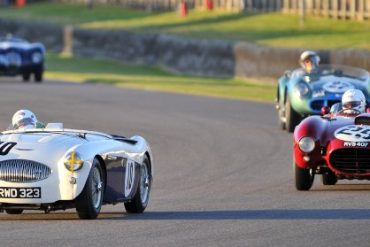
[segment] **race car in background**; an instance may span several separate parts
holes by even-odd
[[[364,94],[368,102],[370,94],[369,87],[370,77],[368,72],[362,69],[339,65],[320,65],[315,73],[308,75],[301,69],[297,69],[292,71],[288,71],[279,79],[278,83],[276,101],[276,107],[278,114],[278,119],[280,128],[289,132],[293,132],[295,127],[304,118],[311,115],[319,115],[322,107],[326,106],[330,107],[334,104],[340,102],[343,94],[346,90],[353,88],[361,90]]]
[[[31,43],[19,38],[17,38],[9,35],[5,37],[0,37],[0,75],[13,76],[21,75],[24,81],[29,81],[32,74],[35,82],[42,82],[43,78],[44,66],[45,49],[43,44],[39,43]]]
[[[83,130],[65,129],[61,123],[49,124],[44,128],[40,129],[35,128],[19,130],[11,130],[0,133],[0,210],[5,211],[9,214],[20,214],[25,210],[42,210],[46,213],[55,210],[64,210],[70,208],[76,208],[79,217],[83,219],[93,219],[97,217],[103,204],[109,204],[124,203],[127,213],[142,213],[148,205],[150,192],[153,176],[153,167],[152,154],[148,143],[143,137],[135,136],[128,138],[121,136]]]
[[[297,190],[309,190],[314,182],[314,178],[316,174],[321,174],[323,185],[335,185],[339,179],[349,179],[370,180],[370,113],[365,113],[359,114],[359,112],[352,114],[345,114],[340,106],[340,102],[332,106],[332,111],[328,114],[328,107],[323,108],[324,116],[311,116],[305,119],[296,127],[294,132],[293,157],[293,163],[295,178],[295,185]]]

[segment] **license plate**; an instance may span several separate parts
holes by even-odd
[[[30,187],[20,188],[4,187],[0,187],[0,198],[41,198],[41,188],[39,187]]]

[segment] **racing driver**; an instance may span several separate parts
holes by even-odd
[[[12,119],[12,123],[10,127],[7,129],[12,129],[14,130],[19,129],[38,128],[43,128],[46,126],[45,125],[38,121],[35,114],[32,111],[24,109],[20,109],[22,110],[18,110],[13,116]]]

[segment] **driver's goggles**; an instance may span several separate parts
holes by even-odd
[[[24,119],[23,119],[19,121],[13,126],[15,129],[30,125],[34,125],[35,123],[36,122],[32,119],[30,118],[26,118]]]
[[[352,102],[347,102],[343,104],[343,108],[347,109],[351,109],[357,107],[361,105],[361,102],[359,101],[356,101]]]

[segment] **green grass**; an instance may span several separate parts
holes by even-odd
[[[21,18],[78,25],[88,28],[126,29],[142,33],[154,32],[169,33],[188,37],[204,39],[224,39],[234,41],[248,41],[278,47],[293,47],[317,49],[338,48],[353,48],[370,49],[370,21],[363,22],[336,20],[317,17],[307,17],[305,24],[301,27],[298,15],[286,15],[279,13],[250,14],[246,13],[239,14],[216,11],[209,12],[205,11],[191,11],[186,18],[180,17],[176,12],[152,13],[124,9],[119,7],[97,6],[92,9],[79,5],[67,5],[44,3],[42,4],[32,4],[24,8],[0,8],[0,16],[10,18]]]
[[[220,79],[191,76],[183,76],[173,75],[155,67],[147,66],[128,65],[110,61],[104,60],[87,59],[75,57],[67,58],[54,54],[47,54],[47,69],[45,75],[47,79],[61,79],[81,83],[103,83],[110,84],[121,87],[162,91],[207,96],[226,98],[232,99],[251,100],[267,102],[272,102],[275,94],[275,85],[270,82],[266,83],[254,80],[230,79]]]

